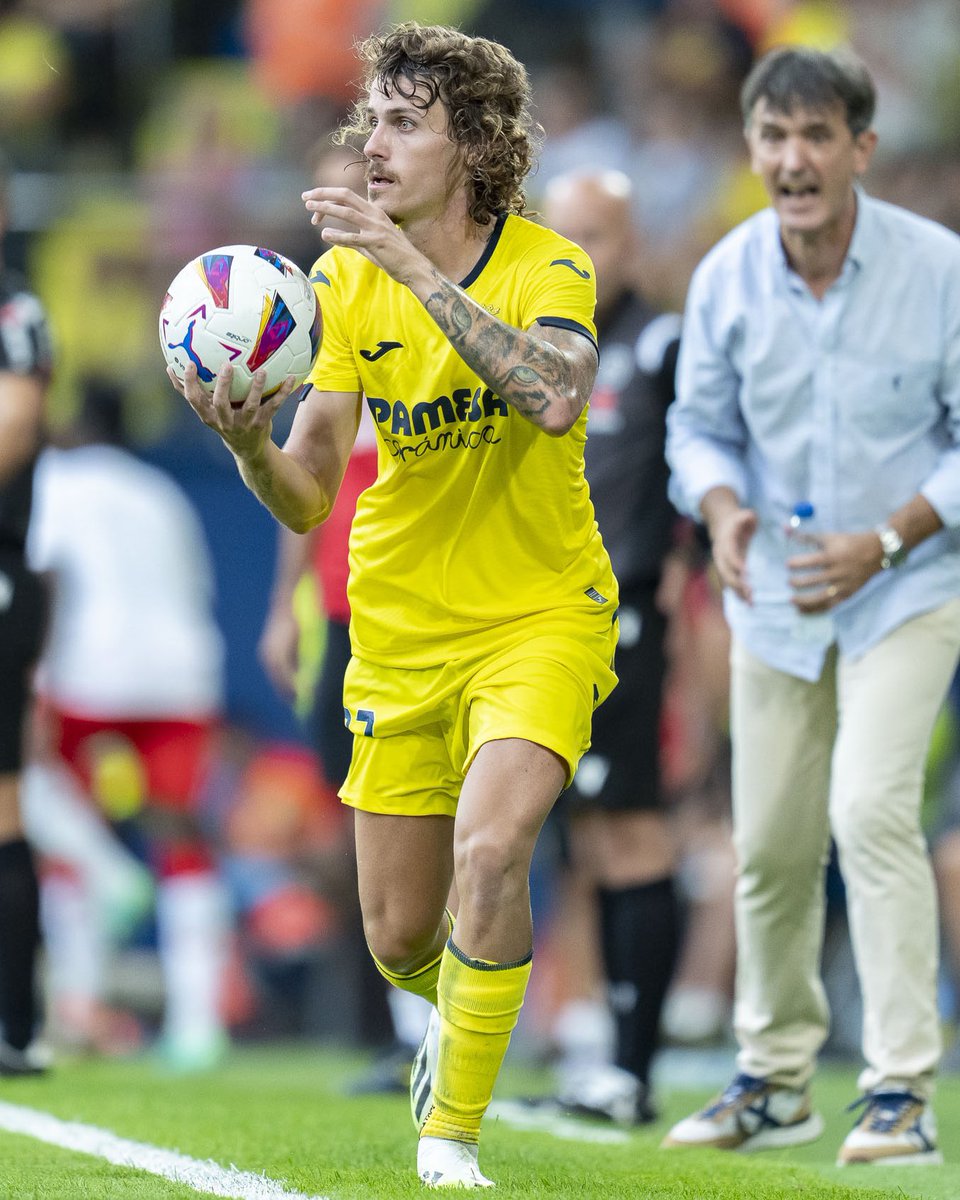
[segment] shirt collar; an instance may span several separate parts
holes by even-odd
[[[852,270],[861,270],[870,257],[877,253],[877,246],[880,236],[877,225],[874,203],[859,184],[855,184],[857,207],[854,229],[841,273],[840,278],[848,277]],[[781,279],[789,285],[797,280],[787,258],[779,233],[779,224],[774,210],[770,207],[767,211],[770,218],[767,231],[767,237],[772,253],[771,261],[775,262]]]
[[[857,203],[857,213],[853,233],[847,255],[847,261],[860,269],[877,250],[878,232],[873,203],[858,183],[855,187]]]

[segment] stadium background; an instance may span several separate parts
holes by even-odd
[[[692,265],[715,239],[763,202],[743,155],[736,92],[755,54],[775,42],[853,43],[878,79],[880,148],[868,188],[960,230],[960,6],[951,0],[371,0],[7,0],[0,4],[0,146],[13,169],[7,259],[25,271],[48,308],[58,352],[50,418],[54,427],[70,418],[80,379],[92,373],[119,381],[127,391],[129,424],[139,453],[171,471],[195,502],[210,541],[217,577],[217,615],[228,644],[227,719],[245,763],[261,747],[274,752],[275,773],[246,779],[249,789],[310,788],[297,762],[305,741],[298,720],[275,695],[255,656],[273,570],[274,523],[242,487],[230,457],[169,387],[157,345],[156,314],[167,282],[192,255],[223,243],[251,241],[271,246],[308,267],[319,245],[298,201],[320,147],[353,96],[354,40],[387,22],[408,19],[449,23],[505,41],[529,67],[546,140],[540,169],[529,182],[531,207],[550,174],[576,164],[620,167],[635,179],[638,221],[647,236],[643,285],[663,305],[680,307]],[[290,410],[277,421],[282,440]]]

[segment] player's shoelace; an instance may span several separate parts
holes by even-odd
[[[764,1087],[764,1080],[741,1072],[731,1082],[717,1100],[702,1111],[702,1117],[711,1118],[718,1115],[727,1109],[743,1107],[744,1098]]]
[[[866,1131],[878,1134],[889,1134],[895,1132],[902,1124],[910,1108],[924,1103],[921,1098],[908,1091],[890,1091],[865,1094],[848,1106],[847,1111],[855,1111],[863,1107],[863,1112],[855,1124]],[[935,1149],[921,1129],[920,1122],[916,1121],[911,1129],[920,1137],[928,1149]]]

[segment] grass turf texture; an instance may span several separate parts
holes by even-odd
[[[362,1059],[308,1046],[236,1050],[224,1067],[205,1076],[166,1077],[147,1062],[66,1061],[45,1079],[0,1080],[0,1100],[110,1130],[123,1137],[269,1177],[291,1190],[335,1200],[385,1200],[426,1195],[415,1177],[415,1143],[406,1097],[345,1097],[343,1088],[364,1066]],[[638,1200],[848,1200],[903,1196],[939,1200],[960,1197],[960,1079],[942,1080],[936,1105],[947,1164],[940,1168],[835,1168],[835,1153],[853,1118],[843,1109],[856,1094],[854,1071],[824,1067],[818,1074],[814,1098],[827,1123],[826,1135],[810,1146],[751,1155],[703,1151],[660,1151],[658,1143],[668,1125],[707,1099],[707,1092],[675,1092],[662,1096],[663,1117],[656,1125],[634,1133],[624,1145],[598,1145],[559,1140],[545,1133],[520,1132],[494,1120],[486,1122],[480,1166],[497,1182],[502,1197]],[[0,1131],[0,1199],[5,1200],[177,1200],[204,1195],[189,1187],[21,1136]],[[508,1063],[497,1094],[505,1098],[545,1090],[546,1078]]]

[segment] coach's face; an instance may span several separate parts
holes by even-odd
[[[363,149],[368,164],[366,173],[368,197],[400,225],[425,219],[434,220],[443,213],[451,199],[465,182],[461,151],[450,137],[447,111],[440,99],[424,108],[428,96],[419,85],[413,96],[407,97],[394,90],[389,94],[375,85],[369,95],[367,109],[369,135]]]
[[[855,213],[854,182],[868,168],[877,137],[871,130],[854,136],[847,123],[842,102],[827,107],[813,109],[796,106],[787,113],[774,108],[762,96],[754,106],[746,132],[753,170],[761,177],[779,219],[782,233],[786,236],[814,237],[829,234],[852,220]]]

